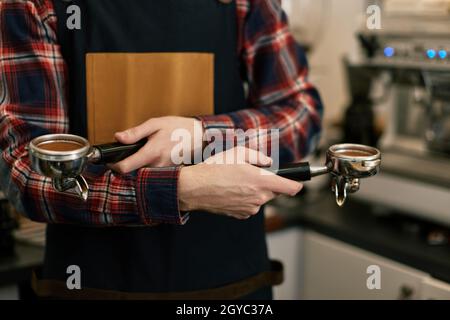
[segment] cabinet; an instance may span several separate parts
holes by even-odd
[[[302,258],[303,254],[302,250],[303,246],[303,231],[299,228],[290,228],[290,229],[269,233],[267,239],[269,255],[271,259],[275,259],[281,261],[284,267],[284,282],[279,286],[275,286],[273,290],[274,299],[281,300],[300,299],[302,294],[301,290],[302,288],[299,284],[303,281],[301,280],[302,270]]]
[[[19,297],[18,287],[16,286],[7,286],[3,287],[0,287],[0,301],[5,300],[17,300]]]
[[[303,287],[301,299],[450,299],[450,285],[432,278],[427,274],[407,266],[350,245],[311,231],[306,231],[303,236],[303,273],[301,286]],[[380,288],[369,289],[367,283],[368,278],[373,275],[367,271],[372,265],[379,269]]]
[[[427,299],[437,300],[435,299],[444,300],[450,300],[450,285],[444,282],[435,279],[429,278],[425,278],[422,284],[422,299]]]

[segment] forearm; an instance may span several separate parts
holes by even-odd
[[[75,194],[58,192],[54,190],[50,179],[41,176],[32,170],[26,149],[27,140],[18,138],[19,142],[15,144],[13,140],[2,134],[0,138],[0,143],[3,150],[0,161],[1,179],[2,189],[7,195],[11,202],[20,212],[34,221],[50,223],[67,223],[91,226],[112,226],[153,225],[161,223],[183,224],[188,216],[181,216],[178,209],[177,190],[179,169],[175,167],[158,169],[143,168],[127,175],[118,175],[109,170],[104,166],[89,165],[84,175],[89,185],[89,199],[85,202],[79,199]],[[1,123],[1,132],[13,132],[14,125],[4,116]],[[17,124],[23,128],[26,126]]]

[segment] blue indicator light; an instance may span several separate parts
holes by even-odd
[[[438,54],[441,59],[446,59],[448,55],[447,51],[445,50],[439,50]]]
[[[384,52],[385,57],[393,57],[395,54],[395,49],[392,47],[385,47]]]
[[[428,58],[430,59],[434,59],[436,56],[437,55],[436,50],[432,49],[428,49],[426,53]]]

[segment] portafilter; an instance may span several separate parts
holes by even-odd
[[[64,192],[73,189],[83,200],[87,200],[89,188],[87,183],[82,174],[87,164],[92,163],[98,164],[113,163],[121,160],[129,156],[139,150],[146,143],[146,139],[134,144],[126,145],[119,143],[113,143],[91,146],[87,139],[79,136],[68,134],[49,134],[35,138],[30,142],[28,147],[29,155],[32,167],[35,171],[42,175],[52,179],[53,186],[57,191]]]
[[[313,167],[307,162],[296,163],[285,166],[275,171],[278,175],[294,180],[301,181],[308,181],[313,177],[330,173],[332,176],[332,190],[335,195],[336,201],[339,206],[343,206],[348,194],[353,193],[358,191],[360,187],[360,179],[370,177],[376,175],[379,171],[381,163],[381,154],[379,150],[375,148],[358,144],[338,144],[330,147],[327,151],[325,165],[323,166]]]

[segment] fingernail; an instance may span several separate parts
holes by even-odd
[[[271,166],[273,162],[272,158],[264,156],[261,159],[261,164],[264,166]]]
[[[298,194],[303,188],[303,184],[299,184],[301,185],[299,187],[293,195],[294,196]]]
[[[127,135],[128,137],[128,132],[126,131],[122,131],[120,132],[116,132],[116,136],[117,135],[122,138],[126,137]]]

